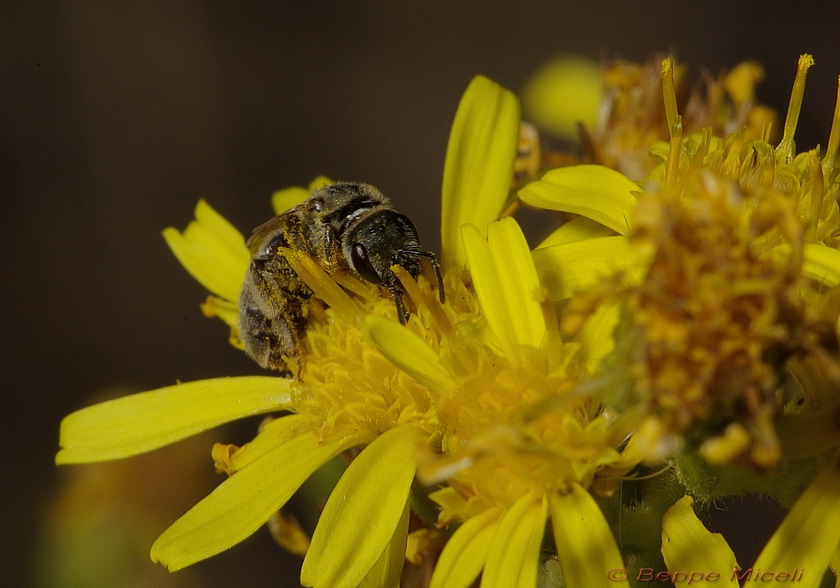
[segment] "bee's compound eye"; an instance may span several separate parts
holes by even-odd
[[[368,255],[366,248],[361,243],[356,243],[352,245],[351,257],[351,261],[353,268],[361,277],[370,282],[376,284],[381,283],[381,278],[372,264]]]

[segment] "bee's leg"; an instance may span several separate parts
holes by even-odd
[[[403,303],[401,292],[395,283],[394,283],[387,286],[394,300],[398,316],[401,324],[406,324],[408,319],[407,312]]]
[[[411,251],[411,254],[428,259],[433,269],[439,294],[439,298],[441,303],[445,302],[445,293],[440,265],[434,253],[429,251]]]
[[[277,342],[283,342],[270,347],[268,355],[267,368],[279,370],[286,375],[298,376],[295,369],[301,343],[301,331],[302,318],[291,316],[280,316],[272,321],[272,331],[275,335]]]
[[[439,295],[439,299],[441,303],[445,303],[445,292],[441,269],[436,257],[433,252],[427,252],[434,272],[437,284]]]
[[[247,295],[240,313],[240,336],[245,346],[246,353],[256,361],[262,367],[288,373],[288,368],[282,356],[296,354],[296,333],[290,330],[288,325],[283,323],[282,318],[269,318],[264,312],[260,305],[254,303]]]
[[[298,354],[299,336],[294,327],[288,320],[281,317],[273,319],[269,319],[258,310],[251,308],[243,311],[240,320],[244,327],[241,335],[245,348],[246,353],[261,366],[268,369],[277,370],[285,375],[292,375],[286,358],[295,358]]]

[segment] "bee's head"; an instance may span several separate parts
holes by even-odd
[[[384,285],[391,288],[396,285],[391,266],[398,265],[404,268],[413,276],[419,275],[421,268],[418,258],[428,256],[422,249],[416,229],[411,221],[406,216],[391,210],[380,210],[364,218],[345,235],[343,245],[346,258],[352,269],[368,282]]]

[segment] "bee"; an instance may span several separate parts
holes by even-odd
[[[308,199],[256,228],[248,243],[252,256],[244,281],[239,300],[240,335],[247,354],[263,367],[288,372],[292,371],[283,357],[292,358],[299,355],[300,343],[307,323],[306,304],[314,293],[296,273],[279,250],[285,248],[302,251],[317,260],[327,273],[349,271],[367,282],[385,287],[393,298],[400,321],[406,323],[408,316],[401,286],[391,266],[400,266],[415,278],[421,273],[421,260],[428,260],[434,272],[441,302],[445,299],[440,267],[434,253],[423,249],[416,229],[410,219],[392,208],[391,201],[376,188],[368,184],[353,182],[339,182],[313,191]]]

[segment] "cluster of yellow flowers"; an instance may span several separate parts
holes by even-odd
[[[300,582],[315,587],[397,586],[401,578],[426,578],[433,587],[499,586],[629,586],[642,570],[661,570],[679,584],[686,573],[715,573],[737,586],[735,557],[724,539],[706,530],[691,507],[729,494],[768,493],[792,508],[754,566],[774,573],[807,568],[799,583],[817,587],[829,565],[836,570],[840,525],[840,353],[840,270],[837,154],[840,141],[840,105],[835,113],[827,149],[796,153],[793,138],[811,57],[802,56],[779,146],[771,145],[776,114],[754,100],[761,67],[749,62],[691,92],[670,59],[644,65],[616,63],[585,71],[586,80],[597,79],[592,120],[580,120],[581,147],[561,154],[545,149],[531,126],[521,124],[519,100],[484,76],[472,80],[455,115],[443,177],[441,233],[445,303],[439,300],[434,282],[394,267],[414,311],[405,325],[399,323],[392,299],[352,276],[331,274],[301,251],[284,254],[319,302],[310,315],[296,376],[222,378],[182,384],[103,403],[71,414],[62,423],[59,464],[113,459],[145,452],[236,418],[271,412],[286,413],[265,423],[253,441],[243,446],[216,445],[212,457],[228,478],[158,538],[151,558],[176,571],[237,544],[270,519],[314,472],[340,453],[355,455],[330,495],[310,540],[288,529],[286,546],[305,554]],[[163,236],[187,270],[213,293],[202,309],[230,324],[232,342],[239,346],[237,299],[250,258],[243,235],[202,201],[186,231],[167,229]],[[558,227],[532,251],[513,215],[521,204],[556,213]],[[564,99],[534,82],[537,125],[572,128],[548,119]],[[319,177],[309,187],[283,190],[273,197],[275,213],[286,210],[329,181]],[[619,489],[631,484],[646,496],[641,504],[626,504]],[[646,520],[618,536],[620,521]]]

